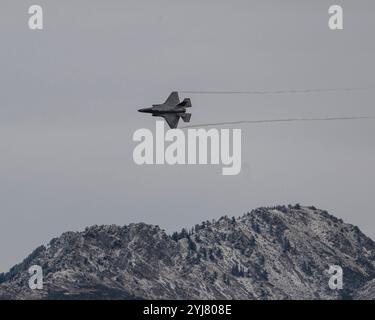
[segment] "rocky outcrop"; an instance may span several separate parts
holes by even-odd
[[[218,220],[198,224],[191,229],[168,235],[158,227],[141,223],[124,226],[92,226],[81,232],[68,232],[37,249],[21,263],[13,267],[8,273],[0,275],[0,299],[7,299],[375,299],[375,243],[354,226],[347,224],[322,210],[297,205],[256,209],[238,218],[222,217]],[[28,285],[29,275],[28,270],[31,265],[38,265],[42,267],[44,278],[43,290],[31,290]],[[330,275],[328,271],[330,265],[339,265],[343,270],[343,290],[330,290],[328,283]]]

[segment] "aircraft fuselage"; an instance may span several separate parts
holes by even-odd
[[[161,104],[157,105],[153,105],[152,107],[148,108],[139,109],[138,111],[144,113],[156,113],[154,114],[163,113],[182,113],[186,112],[186,108],[182,107],[179,107],[175,105],[174,106],[170,106]]]

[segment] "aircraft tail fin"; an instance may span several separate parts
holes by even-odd
[[[191,101],[190,98],[185,98],[182,102],[177,105],[183,107],[187,108],[192,107]]]
[[[183,121],[186,122],[190,122],[191,116],[191,114],[189,113],[184,113],[180,115]]]

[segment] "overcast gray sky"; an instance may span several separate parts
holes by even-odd
[[[80,230],[92,224],[125,224],[142,221],[159,225],[169,232],[226,214],[237,216],[257,206],[296,203],[317,206],[359,227],[375,239],[374,193],[375,187],[375,120],[234,125],[242,130],[243,167],[239,176],[222,176],[220,166],[136,166],[132,159],[134,131],[139,128],[154,128],[156,119],[136,112],[138,108],[164,101],[171,90],[264,90],[355,87],[374,88],[375,24],[375,4],[373,0],[343,1],[313,0],[273,0],[199,1],[49,0],[2,0],[0,11],[0,218],[0,272],[21,260],[36,247],[67,230]],[[375,115],[373,89],[365,91],[253,96],[241,95],[190,95],[193,105],[192,124],[273,118]],[[28,7],[33,4],[43,5],[45,29],[39,33],[28,30]],[[328,30],[328,6],[340,3],[344,8],[344,31]]]

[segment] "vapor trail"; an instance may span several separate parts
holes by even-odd
[[[247,95],[266,95],[289,94],[295,94],[314,93],[318,93],[341,92],[345,92],[358,91],[369,90],[369,88],[335,88],[331,89],[312,89],[290,90],[286,90],[264,91],[201,91],[187,90],[179,91],[180,93],[191,94],[207,94],[211,95],[215,94],[230,95],[240,94]]]
[[[319,121],[326,121],[349,120],[374,120],[375,116],[352,116],[350,117],[337,117],[315,118],[295,118],[275,119],[253,120],[245,120],[229,122],[222,122],[214,123],[200,124],[188,126],[181,127],[181,129],[188,128],[194,128],[212,126],[232,125],[239,124],[254,124],[282,122],[296,122]]]

